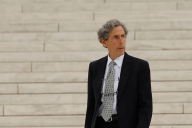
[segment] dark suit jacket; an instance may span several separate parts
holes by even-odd
[[[151,81],[150,70],[148,62],[147,61],[128,55],[125,51],[123,62],[121,69],[120,80],[118,85],[117,102],[117,106],[116,106],[119,124],[120,128],[149,128],[152,116],[153,108],[152,102]],[[85,124],[85,128],[94,128],[98,113],[101,102],[101,94],[102,80],[104,77],[106,66],[107,60],[107,56],[104,57],[98,60],[94,61],[89,64],[88,79],[88,91],[87,106]]]

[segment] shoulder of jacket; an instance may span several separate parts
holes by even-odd
[[[135,64],[142,65],[147,65],[148,63],[149,62],[143,59],[132,56],[131,57],[133,60],[134,65]]]
[[[97,65],[102,61],[104,60],[102,59],[106,59],[104,58],[107,56],[103,57],[97,60],[91,61],[90,64],[94,66]]]

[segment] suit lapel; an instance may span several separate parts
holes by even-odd
[[[97,99],[95,100],[99,101],[99,98],[101,101],[101,90],[102,86],[103,82],[102,84],[103,81],[102,80],[104,79],[105,69],[106,71],[106,66],[108,58],[108,55],[102,58],[97,66],[97,74],[96,83],[97,81],[96,88],[96,97]]]
[[[127,81],[128,81],[132,68],[131,61],[132,63],[132,58],[125,52],[123,61],[121,69],[120,80],[118,85],[117,102],[117,104],[119,100],[123,91]],[[99,101],[101,99],[101,95],[102,81],[104,79],[105,69],[106,71],[106,66],[108,58],[108,55],[102,58],[97,66],[97,77],[95,81],[96,83],[96,97],[97,99],[95,100]]]
[[[120,99],[122,93],[126,84],[129,79],[129,77],[131,73],[132,67],[132,63],[131,65],[132,60],[131,56],[129,56],[125,51],[125,53],[121,69],[120,80],[118,86],[117,100],[117,104]]]

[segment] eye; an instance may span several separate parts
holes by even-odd
[[[119,37],[115,36],[114,35],[114,39],[117,39]]]

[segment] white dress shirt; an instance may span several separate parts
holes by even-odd
[[[118,91],[117,90],[120,77],[120,74],[123,60],[124,56],[124,54],[120,56],[114,60],[116,64],[114,67],[115,73],[114,89],[114,92]],[[104,95],[103,95],[105,92],[105,81],[107,76],[108,68],[109,70],[109,65],[112,60],[109,55],[108,53],[108,60],[106,66],[105,74],[104,77],[103,86],[102,93],[103,91],[101,100],[103,103]],[[117,114],[116,108],[117,98],[117,93],[115,93],[114,96],[114,100],[113,105],[112,114]],[[99,115],[97,116],[100,116],[102,111],[102,108],[103,104],[102,104],[99,109]]]

